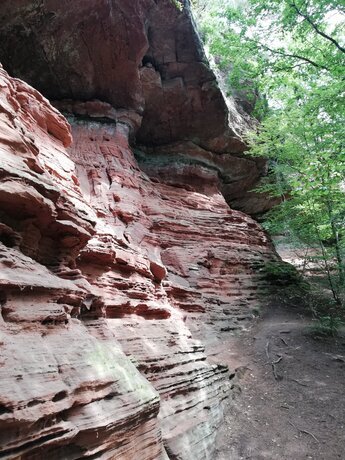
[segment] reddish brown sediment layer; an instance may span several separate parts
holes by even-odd
[[[46,1],[2,1],[0,7],[0,58],[13,74],[25,79],[54,101],[55,109],[39,92],[21,80],[12,78],[0,68],[0,459],[48,459],[197,460],[212,459],[217,429],[222,420],[223,404],[230,392],[229,371],[224,360],[228,335],[243,327],[259,305],[259,293],[268,287],[259,272],[265,261],[277,257],[264,231],[251,217],[228,207],[231,201],[255,214],[270,205],[267,200],[248,194],[266,168],[264,163],[244,156],[245,145],[239,134],[252,122],[240,108],[229,115],[213,74],[206,61],[187,5],[181,13],[170,0]]]
[[[137,144],[150,148],[188,142],[185,151],[187,158],[190,144],[212,153],[214,162],[219,169],[222,185],[222,192],[227,202],[236,208],[253,215],[259,214],[272,206],[272,200],[251,191],[266,172],[265,161],[243,156],[246,146],[241,136],[254,122],[231,95],[228,109],[213,73],[209,66],[193,22],[188,0],[183,1],[184,6],[181,11],[172,0],[73,0],[46,0],[39,2],[31,0],[2,0],[0,7],[0,61],[11,74],[26,81],[55,103],[58,110],[88,117],[124,121],[132,127],[132,141],[135,133]]]
[[[1,366],[0,417],[2,458],[45,458],[135,458],[156,459],[168,452],[170,458],[211,458],[215,434],[222,417],[222,403],[229,393],[227,367],[206,359],[214,347],[251,315],[260,281],[255,267],[267,258],[274,257],[270,243],[257,223],[241,212],[230,210],[219,190],[218,176],[201,165],[171,164],[171,182],[156,168],[151,168],[151,178],[140,168],[128,143],[128,126],[122,123],[106,124],[97,121],[71,120],[74,141],[70,148],[71,132],[68,123],[42,96],[23,82],[10,78],[1,70],[1,173],[0,192],[1,214]]]

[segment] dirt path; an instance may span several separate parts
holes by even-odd
[[[233,380],[236,394],[233,400],[229,402],[224,423],[219,433],[215,460],[266,459],[289,460],[312,459],[322,460],[345,459],[345,335],[336,340],[319,341],[312,338],[305,332],[310,321],[301,315],[278,309],[270,309],[270,312],[261,319],[246,333],[236,338],[231,346],[231,352],[227,351],[227,361],[238,370]],[[272,368],[271,362],[277,362]]]

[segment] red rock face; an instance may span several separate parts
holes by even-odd
[[[139,455],[146,459],[160,458],[162,450],[160,428],[157,422],[159,403],[158,394],[124,354],[111,328],[106,324],[103,297],[95,295],[94,290],[77,267],[76,260],[82,249],[95,231],[96,213],[84,198],[76,174],[75,166],[65,148],[71,141],[71,132],[66,120],[37,92],[19,80],[11,79],[0,69],[1,98],[0,103],[0,205],[1,213],[0,236],[0,286],[1,292],[0,345],[1,349],[0,372],[0,451],[3,458],[43,459],[78,458],[96,455],[105,458],[129,459]]]
[[[239,109],[233,108],[237,126],[228,127],[228,112],[195,32],[187,0],[181,13],[171,0],[41,1],[2,0],[0,7],[0,57],[13,74],[24,78],[53,100],[55,108],[37,91],[19,79],[10,78],[0,66],[0,458],[29,460],[97,458],[123,460],[199,460],[212,459],[217,428],[222,420],[223,402],[229,395],[229,375],[223,351],[227,349],[227,337],[251,317],[264,281],[260,277],[260,268],[265,260],[277,257],[262,228],[247,215],[229,208],[229,201],[256,214],[269,204],[248,193],[263,172],[266,164],[244,156],[245,145],[235,131],[251,122]]]
[[[137,144],[149,148],[175,143],[189,142],[201,151],[213,152],[213,161],[219,169],[223,194],[228,202],[236,208],[254,215],[266,210],[273,204],[269,199],[250,192],[266,172],[265,162],[242,156],[247,147],[240,136],[252,122],[241,106],[232,98],[230,115],[213,73],[210,69],[191,17],[189,1],[183,0],[184,7],[181,12],[172,0],[72,0],[45,0],[39,3],[32,0],[1,0],[0,7],[0,59],[7,71],[31,84],[51,100],[62,111],[90,117],[99,116],[113,120],[116,112],[117,118],[131,125]],[[189,158],[190,146],[179,152]]]
[[[0,453],[5,458],[40,459],[114,458],[119,459],[211,459],[217,427],[221,424],[223,400],[229,395],[228,368],[215,357],[208,359],[226,339],[229,331],[239,328],[257,304],[256,293],[261,284],[256,267],[264,260],[274,256],[270,243],[256,222],[247,216],[229,208],[220,192],[217,171],[200,162],[180,162],[172,148],[168,158],[163,150],[151,156],[136,151],[139,164],[128,144],[129,125],[123,122],[86,121],[71,117],[73,144],[69,124],[40,94],[19,80],[11,79],[1,70],[0,142],[1,164],[0,201],[1,205],[0,250],[1,317],[0,326]],[[200,154],[190,145],[189,156]]]
[[[99,99],[110,104],[117,109],[125,108],[145,117],[139,136],[143,143],[166,143],[178,138],[197,136],[204,138],[222,134],[227,127],[227,116],[226,107],[212,72],[207,65],[203,50],[198,40],[187,8],[181,13],[171,0],[94,0],[55,0],[43,1],[39,6],[36,1],[2,0],[0,8],[0,36],[2,43],[0,59],[6,69],[33,85],[50,99],[60,100],[66,98],[84,100]],[[205,108],[213,113],[212,119],[205,113]]]

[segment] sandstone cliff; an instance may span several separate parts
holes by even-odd
[[[169,0],[29,1],[3,1],[0,6],[0,56],[6,69],[40,90],[56,107],[30,86],[0,70],[0,304],[0,458],[48,459],[212,459],[216,431],[222,419],[223,402],[230,394],[229,372],[222,358],[228,334],[241,327],[258,304],[257,292],[265,285],[258,269],[265,260],[276,257],[269,240],[258,224],[248,216],[229,207],[232,200],[253,209],[255,203],[246,193],[257,181],[265,166],[243,156],[245,145],[228,123],[228,113],[214,77],[208,66],[193,25],[188,5],[181,11]],[[248,123],[248,119],[238,112],[233,123]]]

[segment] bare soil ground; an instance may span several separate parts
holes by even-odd
[[[312,320],[299,311],[273,306],[246,332],[234,339],[222,354],[231,367],[237,369],[235,376],[232,380],[234,387],[234,398],[229,401],[224,422],[219,432],[217,443],[217,450],[214,460],[239,460],[243,459],[260,460],[296,460],[309,459],[326,460],[345,459],[345,334],[341,333],[337,339],[316,340],[307,332]]]

